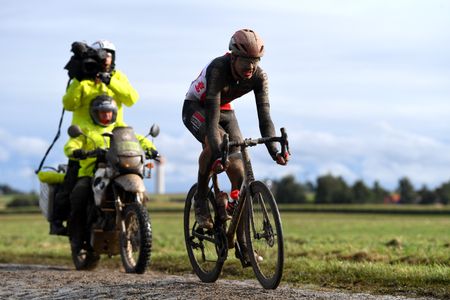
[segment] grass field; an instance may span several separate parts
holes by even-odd
[[[282,283],[287,283],[293,286],[311,285],[321,288],[336,288],[377,293],[384,293],[429,296],[444,298],[450,297],[450,218],[446,216],[420,216],[413,215],[292,213],[286,212],[282,214],[285,242],[285,266]],[[67,238],[47,235],[48,225],[42,216],[38,214],[0,215],[0,263],[27,263],[71,265]],[[184,245],[181,213],[157,213],[151,210],[153,233],[153,245],[151,269],[176,274],[191,272]],[[255,278],[250,268],[242,269],[232,250],[226,263],[221,278]],[[111,258],[103,257],[100,265],[120,268],[120,257]]]

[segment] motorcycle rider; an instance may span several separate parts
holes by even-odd
[[[95,77],[81,80],[73,78],[63,98],[63,103],[64,109],[73,112],[71,124],[76,124],[83,128],[92,121],[89,112],[90,105],[93,99],[100,95],[106,94],[114,98],[117,104],[117,122],[123,122],[123,105],[130,107],[138,101],[139,96],[136,90],[131,86],[126,75],[115,68],[116,52],[116,48],[114,44],[107,40],[98,40],[91,45],[92,48],[98,50],[105,50],[107,55],[101,67],[101,71]],[[56,195],[54,209],[54,217],[50,225],[50,234],[66,234],[66,229],[63,225],[63,220],[66,219],[69,211],[68,202],[69,196],[75,185],[79,167],[79,163],[77,159],[69,158],[68,167],[62,188]]]
[[[195,203],[195,210],[196,220],[200,227],[210,229],[213,225],[207,202],[208,184],[212,172],[220,173],[225,170],[231,182],[231,197],[225,205],[230,216],[239,196],[239,191],[244,177],[243,164],[238,148],[234,147],[230,149],[229,161],[222,165],[220,157],[220,145],[224,134],[228,133],[231,141],[242,141],[242,135],[233,108],[232,101],[252,91],[254,92],[261,135],[265,137],[275,136],[274,126],[270,116],[268,85],[267,75],[259,65],[260,60],[264,53],[264,43],[260,37],[255,31],[248,29],[243,29],[235,32],[229,42],[229,52],[212,60],[201,72],[199,76],[192,82],[185,98],[182,114],[183,122],[188,129],[203,146],[199,159],[197,195]],[[270,155],[275,162],[281,165],[286,165],[289,157],[282,156],[275,143],[267,143],[267,148]],[[227,194],[222,192],[218,197],[228,198]],[[229,216],[222,216],[222,219],[229,219]],[[244,242],[241,236],[241,242]]]
[[[78,253],[83,249],[87,250],[89,254],[92,250],[88,242],[87,229],[87,206],[94,201],[91,181],[94,174],[94,170],[96,163],[96,158],[86,157],[86,152],[101,146],[109,147],[109,139],[102,136],[103,133],[110,132],[116,127],[122,126],[126,126],[123,122],[117,121],[118,113],[118,106],[115,101],[109,95],[99,95],[91,102],[89,114],[91,118],[90,122],[83,125],[82,130],[85,135],[69,139],[64,148],[65,154],[71,159],[79,159],[80,165],[76,184],[70,196],[69,235],[73,252]],[[138,140],[145,152],[150,152],[153,156],[157,154],[156,148],[153,143],[141,135],[135,134]]]

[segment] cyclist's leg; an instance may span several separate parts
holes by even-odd
[[[212,220],[208,208],[207,198],[208,188],[208,184],[210,176],[211,160],[212,162],[211,152],[206,142],[205,113],[204,108],[200,105],[198,101],[192,101],[186,100],[184,103],[182,115],[183,121],[185,125],[198,141],[202,143],[203,149],[199,157],[199,165],[197,183],[197,194],[195,198],[195,213],[197,222],[201,228],[212,228],[213,226]]]
[[[207,163],[211,161],[211,155],[208,147],[204,146],[199,158],[199,166],[197,182],[197,194],[195,198],[195,204],[194,202],[196,220],[200,227],[209,229],[213,227],[213,225],[210,213],[208,209],[207,195],[208,193],[208,185],[210,177],[210,173],[211,163]]]
[[[230,148],[229,155],[229,165],[227,170],[227,174],[230,180],[231,184],[231,191],[237,190],[239,191],[243,182],[244,176],[244,168],[242,158],[239,147],[234,146]],[[242,136],[234,111],[226,111],[221,114],[221,122],[220,124],[229,135],[230,141],[241,141],[243,140]]]
[[[244,178],[244,168],[241,154],[238,147],[232,147],[230,150],[229,161],[230,159],[230,164],[227,170],[227,174],[230,180],[231,184],[231,190],[233,191],[237,190],[239,191],[242,185]],[[223,114],[224,116],[221,124],[226,131],[229,135],[231,141],[243,141],[242,135],[234,111],[228,111]],[[242,260],[244,266],[250,266],[249,262],[247,246],[245,239],[243,222],[241,221],[238,226],[236,234],[237,240],[239,244],[240,251],[236,248],[236,256]]]
[[[244,167],[241,153],[239,148],[235,147],[234,149],[230,149],[230,154],[229,158],[230,162],[230,166],[227,171],[227,175],[229,176],[231,184],[231,191],[240,191],[244,178]],[[245,227],[242,219],[237,228],[236,235],[238,243],[239,249],[236,249],[236,257],[240,259],[243,267],[248,267],[251,265],[249,255],[247,243],[245,238],[244,229]],[[226,129],[230,136],[230,140],[239,141],[243,140],[241,132],[235,115],[233,111],[227,114],[227,124],[223,125]]]

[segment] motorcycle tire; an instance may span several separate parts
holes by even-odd
[[[125,233],[120,233],[120,252],[123,265],[127,273],[134,273],[141,274],[145,272],[150,262],[152,243],[152,234],[150,218],[146,207],[138,202],[134,202],[126,206],[123,213],[123,219],[125,223]]]
[[[71,252],[72,260],[75,266],[76,270],[92,270],[96,268],[99,262],[100,258],[100,256],[92,251],[88,251],[83,249],[77,253],[73,250],[71,250]]]

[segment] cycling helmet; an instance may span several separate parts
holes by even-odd
[[[234,55],[239,56],[247,57],[258,58],[262,57],[264,53],[264,43],[257,33],[252,30],[248,29],[243,29],[236,31],[230,39],[229,48]]]
[[[103,49],[107,51],[114,52],[116,52],[116,48],[114,44],[111,42],[107,40],[99,40],[95,42],[90,46],[93,48],[98,50],[99,49]]]
[[[116,122],[117,114],[118,109],[116,103],[113,98],[107,95],[100,95],[95,98],[91,103],[90,108],[90,115],[95,124],[106,127]],[[106,123],[101,121],[99,116],[99,112],[112,112],[112,118]]]

